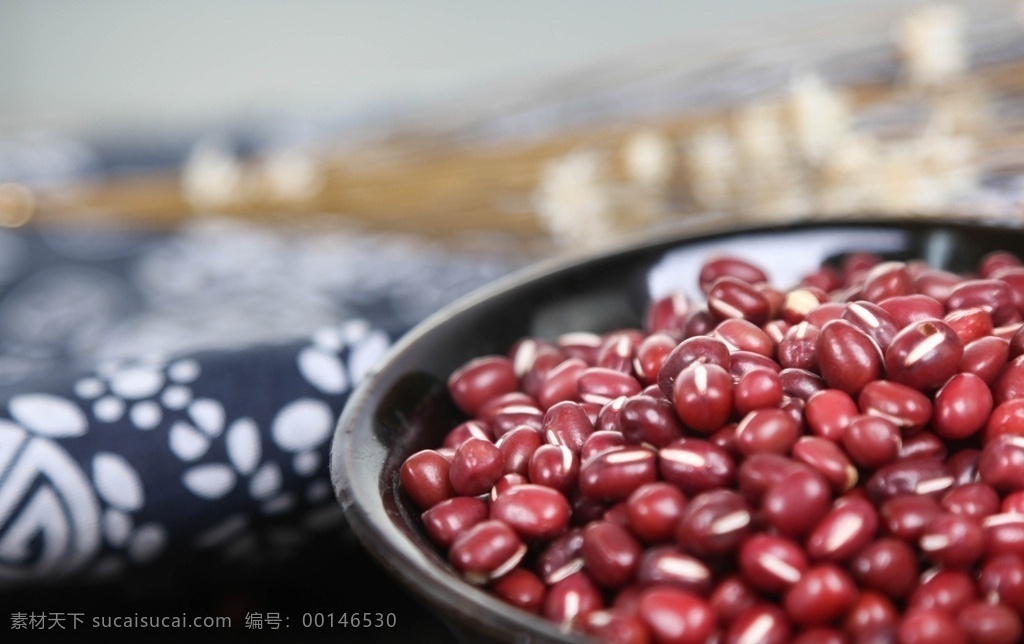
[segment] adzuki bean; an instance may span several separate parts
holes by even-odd
[[[911,259],[902,261],[856,252],[808,274],[799,285],[772,285],[764,268],[736,256],[709,257],[695,278],[704,300],[672,292],[652,302],[636,327],[518,339],[507,352],[469,359],[446,380],[451,400],[462,415],[436,447],[415,452],[400,465],[398,480],[425,533],[457,574],[523,612],[606,642],[1018,642],[1024,635],[1024,264],[1012,253],[997,250],[960,275]]]

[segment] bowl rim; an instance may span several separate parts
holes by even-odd
[[[336,425],[332,440],[329,468],[335,495],[343,510],[347,524],[364,547],[388,572],[422,600],[458,616],[460,621],[470,623],[487,622],[491,625],[517,633],[516,641],[537,641],[587,642],[591,639],[509,605],[481,588],[472,585],[430,559],[386,517],[380,495],[360,489],[352,474],[358,466],[349,447],[359,427],[370,427],[366,407],[375,401],[378,388],[404,356],[436,328],[497,296],[561,272],[639,252],[655,252],[660,249],[730,237],[778,232],[851,228],[924,231],[934,227],[961,230],[1022,230],[1011,222],[947,216],[811,218],[787,222],[753,222],[725,223],[714,221],[670,226],[631,236],[620,243],[587,250],[573,251],[536,261],[476,289],[431,314],[399,337],[351,392]]]

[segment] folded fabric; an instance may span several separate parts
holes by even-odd
[[[463,254],[418,240],[348,231],[273,231],[253,225],[215,220],[163,234],[97,230],[59,231],[19,230],[0,233],[0,588],[116,578],[157,562],[187,563],[204,552],[254,564],[288,557],[316,532],[338,526],[341,516],[330,487],[327,462],[330,438],[348,393],[403,331],[442,305],[525,262],[517,253]]]

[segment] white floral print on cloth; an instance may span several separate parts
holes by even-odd
[[[108,365],[70,382],[65,393],[17,393],[7,400],[0,423],[0,586],[73,577],[106,578],[135,565],[197,549],[221,548],[230,556],[262,554],[247,551],[249,525],[256,517],[320,514],[314,525],[332,525],[321,516],[333,508],[326,468],[328,442],[345,395],[390,345],[388,336],[361,319],[318,331],[308,342],[263,348],[257,351],[216,353],[160,363]],[[299,539],[310,521],[298,521],[293,533]]]

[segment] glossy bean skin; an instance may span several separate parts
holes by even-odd
[[[710,434],[724,424],[732,412],[733,400],[733,386],[732,379],[727,371],[718,365],[697,363],[681,372],[675,379],[672,400],[678,416],[686,427],[705,435]]]
[[[871,337],[846,320],[834,320],[824,325],[821,329],[817,343],[818,369],[829,388],[838,389],[855,396],[868,383],[879,379],[882,374],[883,365],[881,352]]]
[[[452,497],[433,505],[422,514],[421,518],[423,522],[425,531],[434,543],[443,548],[449,548],[458,536],[473,526],[489,518],[488,504],[484,501],[475,497]]]
[[[686,497],[677,486],[661,481],[657,481],[639,486],[627,499],[626,505],[629,524],[632,532],[645,541],[651,543],[665,542],[672,538],[687,503]]]
[[[806,547],[811,559],[833,562],[843,562],[848,561],[873,539],[879,526],[879,520],[877,512],[873,505],[864,499],[856,497],[839,499],[833,507],[813,529],[807,538]]]
[[[765,520],[781,534],[793,538],[801,538],[811,531],[830,511],[833,497],[831,487],[826,478],[812,468],[797,470],[783,478],[766,492],[761,502],[761,511]]]
[[[848,425],[858,415],[859,411],[856,401],[847,393],[837,389],[829,389],[812,395],[806,402],[805,411],[806,421],[812,432],[816,435],[835,442],[841,441]]]
[[[809,568],[809,564],[806,553],[798,542],[783,537],[764,534],[756,534],[747,539],[740,548],[738,562],[744,580],[760,590],[771,593],[781,593],[799,581]]]
[[[476,524],[461,534],[453,543],[449,551],[449,560],[455,569],[464,575],[469,582],[481,584],[501,576],[515,567],[526,553],[526,546],[512,528],[500,521],[486,520]]]
[[[664,480],[678,487],[682,492],[691,495],[710,490],[730,487],[737,476],[735,461],[725,449],[705,440],[694,438],[681,438],[658,451],[658,464],[660,475]]]
[[[636,574],[638,583],[642,586],[666,585],[706,596],[713,586],[714,578],[712,570],[700,559],[675,546],[663,545],[646,550],[642,555]]]
[[[937,393],[934,402],[934,411],[932,426],[937,434],[943,438],[951,440],[960,440],[970,437],[985,426],[993,409],[993,397],[988,385],[978,376],[968,373],[958,373],[951,377]]]
[[[675,411],[674,404],[663,398],[657,398],[647,395],[636,395],[625,399],[621,406],[620,419],[620,430],[627,443],[634,444],[650,444],[658,449],[684,436],[684,427]]]
[[[861,585],[878,591],[896,600],[904,598],[916,587],[920,570],[916,551],[904,540],[892,537],[883,537],[871,542],[856,554],[850,565],[850,570]]]
[[[858,408],[860,413],[884,418],[892,422],[905,432],[912,433],[924,428],[931,420],[933,412],[933,404],[928,396],[909,386],[886,380],[872,382],[864,387],[857,399]]]
[[[708,292],[716,279],[723,277],[731,277],[752,285],[768,281],[768,277],[762,268],[738,256],[726,254],[720,254],[706,260],[702,265],[698,275],[698,285],[704,293]]]
[[[690,592],[664,585],[656,585],[642,592],[638,603],[638,615],[648,628],[655,641],[670,642],[682,644],[699,644],[707,641],[716,629],[717,617],[707,601],[700,596]]]
[[[517,568],[491,583],[490,589],[494,594],[511,605],[527,612],[535,614],[539,613],[543,605],[547,590],[545,584],[532,572],[523,568]]]
[[[741,613],[730,625],[726,632],[724,641],[729,644],[745,644],[749,642],[757,642],[767,644],[785,644],[793,641],[791,621],[787,615],[777,606],[763,602],[754,605]]]
[[[583,540],[581,552],[585,567],[593,581],[604,588],[618,588],[630,582],[634,578],[643,550],[641,544],[629,531],[614,523],[607,521],[595,521],[586,526],[583,531]]]
[[[625,447],[600,453],[591,459],[580,468],[579,477],[580,490],[583,495],[601,501],[624,501],[638,488],[642,485],[653,482],[657,479],[657,454],[653,450],[642,447]]]
[[[864,415],[852,419],[842,436],[841,443],[846,453],[856,464],[866,468],[879,468],[896,460],[900,453],[902,441],[898,427],[885,417]]]
[[[677,544],[683,548],[698,555],[715,555],[724,554],[735,550],[751,531],[753,519],[751,509],[743,497],[736,491],[721,489],[704,492],[691,499],[684,510],[677,527],[675,536]]]
[[[493,501],[490,506],[490,518],[499,520],[512,527],[526,541],[550,540],[564,532],[568,527],[572,511],[569,502],[562,493],[550,487],[534,484],[523,484],[512,487]]]
[[[481,406],[489,400],[500,395],[516,391],[519,383],[511,362],[506,356],[493,355],[476,358],[471,360],[455,371],[448,379],[448,389],[454,402],[465,413],[471,416],[475,415]]]
[[[682,371],[693,364],[713,364],[728,370],[731,363],[730,351],[726,344],[720,340],[702,335],[688,338],[677,345],[666,357],[659,371],[657,384],[667,399],[672,400],[675,380]]]
[[[584,571],[578,571],[554,583],[548,590],[542,609],[542,615],[547,619],[565,628],[575,628],[578,624],[582,624],[589,614],[604,608],[604,600],[600,590]]]
[[[400,471],[400,479],[404,490],[421,509],[427,509],[446,499],[456,496],[449,477],[450,461],[435,450],[422,450],[411,455],[404,461]]]
[[[963,346],[960,340],[950,327],[940,320],[924,320],[905,327],[895,336],[885,353],[885,370],[889,379],[921,391],[929,391],[937,389],[956,372],[963,354]]]
[[[717,279],[711,284],[707,293],[707,306],[710,313],[720,321],[731,319],[741,319],[758,326],[763,324],[769,319],[770,311],[770,305],[764,294],[750,284],[739,279],[729,276],[725,276]]]
[[[857,593],[855,584],[847,572],[841,567],[826,563],[809,569],[786,593],[784,600],[785,611],[795,622],[804,626],[823,625],[844,615],[856,600]]]

